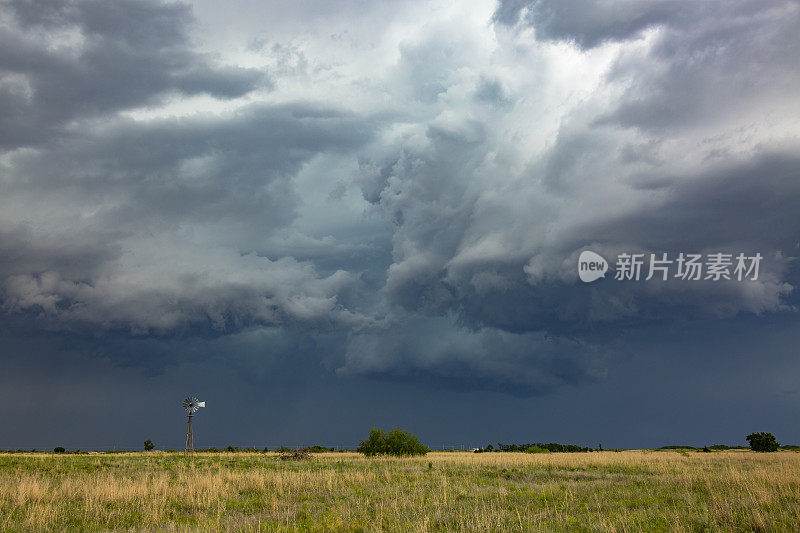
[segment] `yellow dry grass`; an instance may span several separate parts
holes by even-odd
[[[82,455],[20,454],[0,455],[0,530],[174,530],[387,531],[788,531],[800,528],[800,454],[791,452],[760,454],[747,451],[691,453],[629,451],[565,454],[484,453],[436,452],[425,457],[401,459],[367,458],[351,453],[316,454],[311,461],[281,462],[275,455],[238,453],[200,454],[186,461],[181,455],[162,452]]]

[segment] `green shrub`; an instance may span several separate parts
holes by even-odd
[[[315,445],[313,446],[309,446],[302,449],[310,453],[321,453],[330,452],[334,451],[334,448],[330,448],[319,445]]]
[[[65,453],[65,451],[66,451],[64,447],[58,446],[53,449],[54,453]]]
[[[372,428],[368,439],[360,441],[357,451],[367,456],[383,455],[402,456],[408,456],[425,455],[430,451],[426,446],[419,441],[418,437],[407,432],[399,428],[394,429],[388,432],[382,429]]]
[[[527,447],[524,451],[526,453],[538,454],[545,453],[551,453],[550,449],[539,447],[541,446],[529,446],[531,447]]]
[[[144,447],[144,451],[152,451],[155,447],[153,442],[149,439],[148,439],[146,440],[145,440],[143,445]]]
[[[780,446],[775,437],[775,436],[767,432],[758,432],[747,435],[746,439],[753,451],[762,452],[776,452]]]

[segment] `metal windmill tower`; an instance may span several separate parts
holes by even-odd
[[[205,406],[205,402],[199,401],[196,397],[190,396],[185,399],[182,404],[187,413],[188,422],[184,453],[185,455],[190,452],[194,453],[193,440],[192,418],[195,412],[200,408]]]

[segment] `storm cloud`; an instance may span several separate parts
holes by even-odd
[[[294,349],[333,380],[364,379],[462,391],[490,391],[534,396],[601,383],[634,349],[614,338],[655,324],[675,328],[691,319],[719,325],[747,317],[794,317],[800,228],[800,172],[797,95],[800,90],[800,6],[795,2],[478,2],[469,6],[415,2],[337,9],[279,4],[251,7],[237,14],[213,4],[147,2],[3,2],[0,28],[0,305],[9,335],[93,336],[136,343],[146,339],[195,351],[198,340],[247,338],[256,358],[291,357]],[[759,253],[764,257],[758,281],[579,282],[576,257],[589,248],[612,260],[620,253]],[[258,345],[261,332],[284,337],[307,336],[305,344]],[[127,365],[153,365],[153,357],[118,356]]]

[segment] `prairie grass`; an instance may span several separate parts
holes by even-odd
[[[161,452],[75,455],[51,454],[0,454],[0,531],[104,530],[403,531],[788,531],[800,528],[800,453],[784,452],[761,454],[745,451],[690,453],[628,451],[563,454],[433,452],[424,457],[403,459],[367,458],[348,453],[315,454],[310,461],[280,461],[276,455],[237,453],[199,454],[186,460],[179,454]]]

